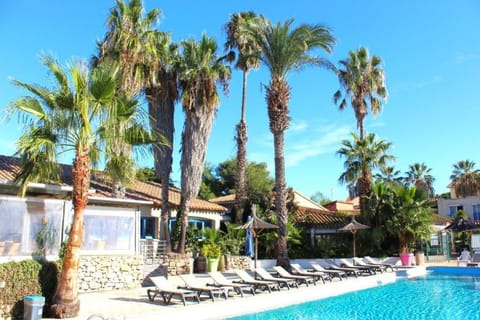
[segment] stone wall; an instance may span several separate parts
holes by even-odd
[[[108,290],[125,289],[138,287],[150,284],[143,281],[154,273],[148,274],[144,273],[143,257],[135,255],[109,255],[107,256],[81,256],[79,271],[79,292],[87,292]],[[184,255],[173,253],[167,254],[165,265],[156,266],[159,275],[165,273],[165,267],[168,275],[176,275],[189,273],[193,273],[193,258],[188,254]],[[228,256],[225,264],[226,270],[241,269],[251,269],[252,265],[252,261],[249,257],[243,256]]]
[[[143,260],[142,256],[132,255],[110,255],[106,256],[81,256],[79,271],[79,292],[85,292],[109,290],[133,288],[141,286],[143,279]]]
[[[190,254],[186,254],[168,253],[166,258],[167,270],[168,275],[176,275],[192,273],[193,271],[193,259]]]
[[[169,253],[166,260],[167,270],[168,276],[177,275],[191,273],[194,271],[193,268],[194,259],[189,254],[183,255],[178,254],[174,253]],[[253,263],[251,258],[246,256],[224,256],[224,263],[219,264],[223,269],[219,271],[238,269],[242,269],[247,270],[252,268]],[[206,260],[200,263],[202,264],[196,266],[196,272],[202,273],[206,271]],[[197,260],[196,264],[200,264]]]
[[[226,256],[227,260],[226,265],[226,269],[229,270],[237,269],[248,270],[252,268],[253,266],[252,260],[250,257],[246,256]]]

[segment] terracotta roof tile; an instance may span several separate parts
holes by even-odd
[[[126,188],[126,198],[134,200],[155,201],[161,201],[161,184],[154,182],[147,182],[137,181]],[[0,183],[10,183],[14,181],[15,176],[20,170],[20,162],[18,158],[8,156],[0,155]],[[90,188],[96,190],[94,197],[100,197],[111,198],[111,188],[108,181],[105,177],[102,171],[93,171]],[[203,211],[211,211],[225,213],[226,208],[218,204],[200,199],[193,199],[190,204],[191,209]],[[179,207],[181,193],[178,188],[169,187],[169,198],[170,204],[174,207]],[[71,165],[66,165],[62,164],[62,184],[71,185]]]
[[[452,222],[452,219],[451,219],[447,217],[442,216],[438,214],[434,214],[434,219],[433,223],[436,225],[444,225],[448,224]]]
[[[212,202],[220,204],[231,204],[235,202],[235,198],[236,198],[235,194],[231,194],[223,196],[222,196],[208,200],[211,202]]]
[[[314,209],[310,208],[299,207],[293,214],[295,223],[303,223],[316,226],[320,226],[325,229],[337,229],[342,227],[349,222],[350,218],[342,214],[335,213],[327,211]]]

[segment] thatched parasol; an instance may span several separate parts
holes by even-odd
[[[352,214],[352,219],[350,223],[339,229],[337,230],[340,231],[347,232],[351,232],[353,237],[353,257],[356,257],[356,234],[357,230],[362,230],[370,228],[369,226],[360,223],[356,221],[354,216]]]
[[[458,220],[454,221],[444,229],[447,230],[451,230],[455,232],[469,232],[480,231],[480,226],[472,222],[470,219],[466,218],[459,218]]]
[[[278,229],[278,226],[264,221],[256,216],[256,209],[255,205],[252,205],[252,217],[244,224],[240,226],[236,227],[236,229],[243,229],[251,232],[253,236],[255,244],[254,255],[254,267],[256,268],[257,264],[258,250],[258,235],[262,230],[269,229]]]

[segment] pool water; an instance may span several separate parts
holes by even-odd
[[[428,319],[463,320],[480,319],[480,276],[427,274],[428,275],[414,279],[399,280],[394,283],[338,296],[287,307],[270,311],[233,318],[230,320],[265,319],[320,319],[331,320],[360,319],[365,320],[376,319],[412,319],[419,320]]]

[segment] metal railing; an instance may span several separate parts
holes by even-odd
[[[165,262],[166,254],[166,240],[150,239],[140,239],[140,252],[143,256],[144,264],[159,264]]]

